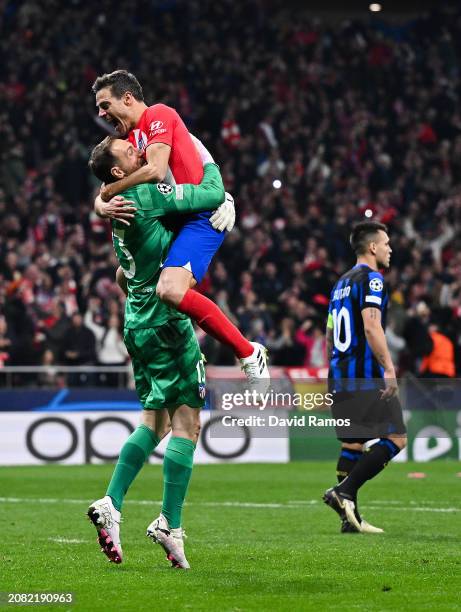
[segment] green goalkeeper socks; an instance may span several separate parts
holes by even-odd
[[[139,425],[129,437],[122,448],[110,482],[106,494],[112,498],[115,508],[120,511],[121,509],[124,497],[129,487],[160,440],[152,430],[145,425]]]
[[[192,441],[184,438],[172,437],[169,442],[164,456],[164,490],[162,512],[169,524],[170,528],[180,527],[182,508],[192,471],[195,445]],[[112,498],[115,508],[120,512],[125,494],[147,459],[160,441],[153,431],[144,425],[140,425],[129,437],[122,448],[110,482],[106,494]]]
[[[165,453],[163,466],[164,482],[164,487],[162,513],[166,518],[171,529],[177,528],[181,526],[181,516],[183,504],[186,494],[192,471],[195,445],[191,440],[178,437],[171,437]]]

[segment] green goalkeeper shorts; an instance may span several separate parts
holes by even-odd
[[[184,404],[194,408],[203,408],[205,401],[205,378],[204,361],[190,319],[174,319],[159,327],[140,329],[125,329],[124,340],[132,361],[136,390],[142,405],[146,410],[171,409]]]

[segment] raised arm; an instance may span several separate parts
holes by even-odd
[[[150,202],[149,210],[155,213],[156,217],[174,213],[189,213],[216,209],[223,201],[225,197],[224,185],[218,168],[215,164],[209,163],[204,166],[204,177],[199,185],[186,184],[173,186],[164,183],[154,184],[145,184],[138,188],[137,192],[142,202]],[[145,211],[145,205],[141,206]]]
[[[136,185],[148,183],[160,182],[164,180],[167,173],[171,147],[163,143],[153,143],[148,146],[146,150],[146,164],[128,176],[113,183],[103,186],[100,194],[103,201],[108,202],[110,199]]]

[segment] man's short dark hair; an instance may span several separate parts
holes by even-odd
[[[387,233],[388,229],[386,225],[378,222],[368,221],[364,221],[359,223],[354,227],[350,236],[350,243],[353,250],[355,251],[356,255],[366,254],[369,243],[376,239],[376,235],[379,230],[381,230]]]
[[[142,88],[139,82],[133,74],[125,70],[117,70],[98,77],[93,84],[92,91],[95,94],[102,89],[106,88],[110,88],[111,94],[118,99],[121,99],[126,92],[130,92],[136,100],[143,102],[144,100]]]
[[[98,179],[107,184],[118,180],[111,174],[111,170],[118,162],[113,154],[111,148],[114,137],[108,136],[92,150],[88,164],[92,172]]]

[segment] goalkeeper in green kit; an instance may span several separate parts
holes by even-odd
[[[87,513],[96,528],[101,549],[112,562],[122,563],[122,550],[120,542],[120,513],[124,495],[147,459],[165,435],[172,433],[164,458],[164,489],[161,515],[148,526],[147,534],[152,540],[161,544],[173,566],[185,569],[190,568],[184,552],[181,512],[193,466],[193,456],[200,428],[199,414],[205,399],[205,373],[203,359],[190,319],[160,300],[156,293],[156,286],[162,266],[175,235],[162,224],[162,217],[169,214],[186,213],[216,209],[226,198],[220,173],[215,163],[205,163],[203,181],[198,185],[143,184],[132,187],[122,195],[138,209],[129,226],[112,221],[114,247],[127,281],[124,339],[132,360],[136,389],[143,408],[142,423],[129,437],[123,446],[105,497],[92,503]],[[108,137],[92,150],[89,165],[94,174],[106,184],[129,175],[144,163],[142,155],[129,141]]]

